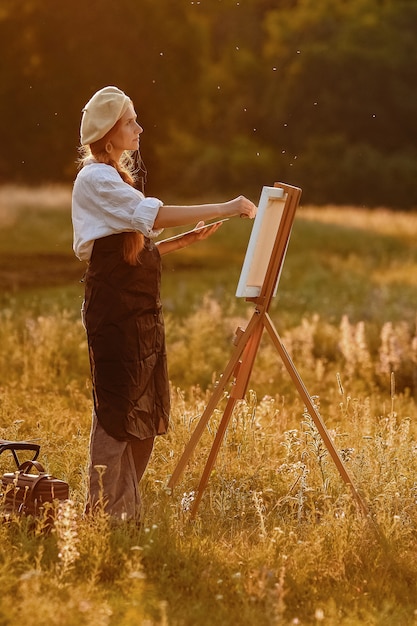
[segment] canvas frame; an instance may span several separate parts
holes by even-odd
[[[255,299],[260,296],[265,280],[273,251],[277,241],[285,242],[282,258],[279,267],[275,269],[273,292],[272,296],[276,295],[284,261],[290,238],[293,216],[288,224],[288,219],[284,219],[290,208],[288,201],[288,192],[284,186],[264,186],[261,191],[257,214],[252,229],[241,271],[236,291],[236,297]]]

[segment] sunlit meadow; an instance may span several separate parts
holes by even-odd
[[[234,298],[250,227],[236,220],[224,225],[212,240],[166,258],[163,289],[172,391],[172,426],[168,435],[159,439],[143,483],[143,526],[115,525],[101,512],[93,518],[83,516],[91,395],[85,337],[79,314],[84,266],[72,258],[68,188],[33,190],[6,188],[0,191],[1,310],[0,315],[0,438],[29,439],[41,444],[40,459],[50,473],[69,482],[71,499],[56,509],[54,527],[48,532],[46,519],[5,518],[0,526],[0,625],[102,626],[287,625],[300,624],[400,626],[417,624],[417,503],[416,456],[417,338],[416,334],[417,214],[335,207],[300,207],[296,218],[278,293],[270,314],[345,463],[370,511],[367,517],[358,510],[267,335],[262,340],[246,397],[237,403],[196,518],[189,516],[196,490],[227,399],[222,398],[173,493],[167,491],[167,483],[231,355],[236,327],[246,327],[253,305]],[[13,458],[7,453],[0,455],[1,472],[13,469]]]

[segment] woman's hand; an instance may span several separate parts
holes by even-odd
[[[222,222],[217,222],[205,226],[204,221],[199,221],[196,225],[194,230],[189,232],[185,234],[181,241],[185,242],[182,247],[184,247],[198,241],[203,240],[214,234],[221,226]]]
[[[221,221],[205,226],[204,221],[199,221],[196,225],[194,229],[183,234],[167,240],[163,240],[157,244],[160,254],[163,255],[185,247],[194,243],[205,239],[214,234],[219,229],[222,224]]]
[[[227,212],[226,214],[230,216],[238,215],[243,218],[249,218],[253,219],[256,215],[257,209],[256,205],[244,196],[241,195],[234,199],[223,204]]]

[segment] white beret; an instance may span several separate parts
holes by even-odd
[[[80,134],[81,145],[88,145],[97,141],[105,136],[122,116],[131,102],[130,98],[122,91],[116,87],[112,86],[108,86],[96,92],[85,106],[83,112],[81,123]]]

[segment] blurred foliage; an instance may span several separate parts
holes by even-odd
[[[73,0],[63,3],[53,0],[0,0],[2,74],[0,103],[3,141],[7,148],[0,154],[0,183],[69,182],[75,177],[80,111],[93,92],[107,84],[116,84],[132,97],[145,132],[142,139],[142,155],[149,171],[147,193],[171,201],[177,198],[245,193],[256,199],[260,186],[279,180],[303,187],[305,201],[411,208],[417,206],[417,88],[414,74],[417,55],[417,3],[411,0],[244,0],[189,1],[153,0]]]

